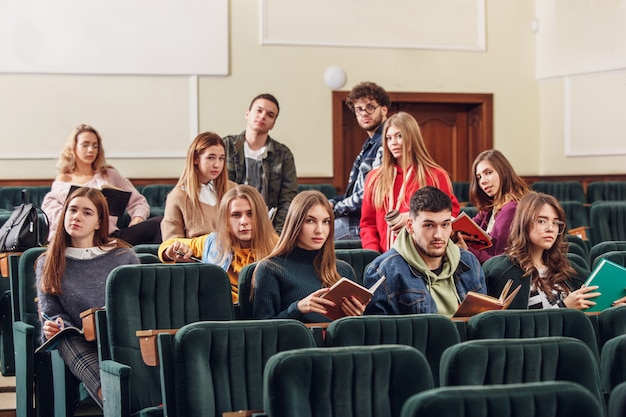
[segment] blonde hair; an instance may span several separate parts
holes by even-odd
[[[291,202],[279,240],[274,250],[265,258],[258,262],[272,262],[272,258],[284,255],[291,253],[297,245],[297,241],[308,213],[315,206],[320,205],[328,212],[330,219],[330,228],[328,237],[319,252],[315,257],[313,261],[314,269],[316,274],[320,279],[324,287],[330,287],[341,278],[337,270],[334,243],[334,217],[332,208],[327,198],[321,192],[314,190],[299,192]],[[256,280],[256,268],[252,280],[252,286],[254,287]]]
[[[275,232],[270,221],[266,205],[260,193],[254,187],[247,185],[239,185],[227,191],[220,203],[218,214],[218,223],[216,233],[216,245],[219,249],[218,263],[223,262],[226,257],[232,252],[241,249],[240,241],[236,238],[230,227],[229,216],[230,218],[230,207],[233,200],[238,199],[243,199],[247,200],[251,207],[252,213],[252,234],[251,247],[254,251],[255,255],[255,259],[261,259],[269,255],[274,248],[278,237]]]
[[[393,189],[396,173],[395,166],[397,162],[386,144],[386,138],[388,129],[393,126],[399,130],[402,137],[402,160],[403,166],[400,167],[406,176],[408,168],[412,166],[414,171],[414,180],[422,187],[430,182],[440,189],[438,177],[431,172],[444,169],[433,160],[426,148],[418,123],[413,116],[405,112],[398,112],[387,119],[384,126],[382,143],[383,155],[382,163],[379,169],[373,171],[372,190],[372,200],[376,209],[388,209],[384,207],[389,191]]]
[[[92,169],[96,172],[100,171],[104,174],[106,174],[106,169],[112,167],[106,163],[105,152],[101,137],[97,130],[91,126],[84,124],[82,124],[73,129],[68,137],[60,155],[57,165],[58,174],[72,174],[76,168],[76,147],[78,143],[78,135],[85,132],[91,132],[96,136],[98,143],[98,150],[97,155],[92,164]]]

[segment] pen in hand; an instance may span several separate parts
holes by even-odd
[[[44,320],[49,321],[56,323],[59,329],[61,329],[64,327],[62,319],[59,318],[61,317],[56,317],[58,318],[54,319],[50,317],[44,312],[41,313],[41,314],[44,319]]]
[[[196,262],[202,263],[202,260],[200,258],[193,256],[189,256],[189,260],[190,259]],[[185,254],[179,251],[175,251],[175,254],[180,256],[183,257],[185,256]]]

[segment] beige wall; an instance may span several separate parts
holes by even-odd
[[[494,94],[494,145],[507,155],[521,175],[558,175],[594,173],[620,173],[625,157],[564,158],[563,89],[560,79],[538,81],[535,77],[535,36],[529,27],[535,13],[533,0],[487,1],[487,51],[482,52],[334,47],[266,46],[260,44],[260,5],[249,0],[230,0],[230,75],[226,77],[197,77],[179,77],[113,76],[0,75],[0,139],[3,145],[0,154],[0,179],[25,178],[34,179],[53,178],[56,157],[70,130],[78,123],[91,123],[102,132],[110,163],[130,178],[177,177],[182,169],[184,151],[197,131],[211,130],[223,135],[241,132],[245,127],[244,114],[251,98],[260,92],[273,92],[281,102],[281,112],[272,136],[290,146],[295,156],[299,176],[332,176],[331,91],[323,82],[323,73],[327,67],[336,65],[344,69],[348,78],[345,90],[364,80],[375,81],[390,91],[489,93]],[[35,157],[26,154],[17,159],[5,159],[13,141],[28,143]],[[381,24],[394,25],[381,16]],[[132,149],[137,142],[141,149]]]

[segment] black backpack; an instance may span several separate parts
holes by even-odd
[[[28,190],[22,189],[22,204],[16,207],[10,217],[0,229],[0,252],[22,252],[32,247],[45,246],[47,239],[49,228],[48,219],[44,212],[33,205],[30,201]],[[43,221],[40,221],[38,213],[42,213]]]

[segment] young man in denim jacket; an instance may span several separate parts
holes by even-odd
[[[366,270],[364,279],[366,287],[371,287],[380,277],[385,276],[386,280],[379,286],[365,310],[365,314],[401,314],[436,313],[451,317],[456,311],[460,302],[464,299],[468,291],[486,294],[486,287],[484,273],[478,260],[471,252],[461,249],[451,241],[450,237],[452,233],[451,218],[452,203],[448,195],[435,187],[427,186],[415,192],[411,199],[409,217],[405,227],[400,232],[392,248],[374,260]]]
[[[389,95],[383,88],[372,82],[362,82],[354,87],[346,98],[345,105],[354,112],[359,126],[366,130],[368,136],[354,162],[350,172],[349,179],[345,194],[336,197],[330,200],[334,210],[335,220],[335,240],[360,240],[359,226],[360,220],[361,204],[363,199],[365,178],[370,171],[381,164],[382,158],[381,138],[383,126],[386,119],[390,103]]]

